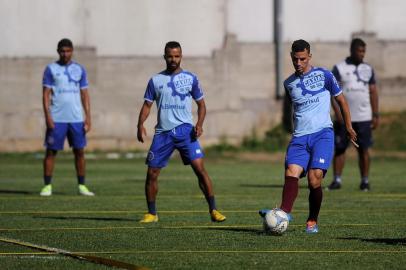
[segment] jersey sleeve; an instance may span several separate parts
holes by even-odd
[[[79,85],[81,90],[86,89],[87,89],[89,85],[87,77],[87,73],[85,69],[81,65],[82,74],[81,78],[79,82]]]
[[[47,66],[44,72],[43,77],[42,84],[44,87],[51,88],[54,86],[54,79],[51,70],[49,66]]]
[[[193,98],[193,99],[197,101],[202,99],[204,97],[203,92],[200,85],[198,78],[195,75],[193,78],[193,82],[192,87],[191,94]]]
[[[332,72],[328,71],[325,71],[325,77],[326,79],[325,84],[325,88],[334,96],[338,96],[342,92],[336,79]]]
[[[156,96],[155,87],[152,78],[151,78],[148,83],[144,96],[144,100],[151,102],[154,102]]]
[[[332,72],[334,76],[338,82],[341,82],[341,76],[338,69],[336,65],[335,65],[332,70]]]

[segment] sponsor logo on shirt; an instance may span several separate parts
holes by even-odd
[[[368,65],[364,64],[361,64],[357,66],[354,72],[357,78],[357,81],[363,82],[365,86],[366,85],[367,85],[372,76],[372,71],[370,67]]]
[[[79,91],[80,90],[76,88],[68,89],[58,88],[60,89],[56,89],[56,91],[58,94],[67,93],[78,93]]]
[[[315,98],[306,100],[305,102],[299,103],[296,104],[296,107],[299,108],[303,106],[309,105],[315,103],[319,103],[319,97],[317,97]]]
[[[172,89],[172,96],[178,96],[183,100],[191,95],[190,92],[192,88],[193,81],[193,77],[189,76],[191,75],[184,74],[180,74],[172,77],[170,82],[166,85]]]
[[[186,109],[186,106],[185,105],[169,104],[163,104],[162,106],[161,104],[161,109],[167,109],[178,110],[182,110]]]
[[[75,64],[68,65],[66,75],[68,76],[69,80],[69,81],[78,82],[80,81],[82,75],[82,71],[80,67],[81,66],[79,66]]]
[[[303,78],[300,83],[302,85],[298,86],[302,89],[302,95],[305,96],[309,94],[313,96],[324,91],[324,85],[325,77],[323,73],[321,72],[313,72]]]

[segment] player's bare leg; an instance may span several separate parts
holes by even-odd
[[[212,182],[204,166],[204,163],[202,158],[198,158],[200,159],[196,159],[191,162],[191,165],[195,173],[198,178],[200,188],[206,197],[214,196],[213,195],[213,193]]]
[[[358,148],[359,167],[360,171],[361,177],[360,189],[363,191],[367,191],[370,189],[368,177],[369,173],[370,159],[370,157],[368,149],[360,148]]]
[[[86,164],[84,154],[84,150],[82,149],[73,149],[74,156],[75,160],[75,166],[76,172],[79,177],[79,175],[84,176],[85,174]]]
[[[45,153],[45,156],[43,162],[43,170],[44,186],[41,191],[40,194],[42,196],[51,196],[52,194],[52,188],[51,184],[55,161],[55,156],[57,155],[57,151],[55,150],[47,149]]]
[[[345,157],[345,152],[338,153],[336,152],[334,156],[333,163],[333,180],[327,189],[330,190],[340,189],[341,187],[341,176],[344,168],[346,156]]]
[[[86,163],[85,158],[84,150],[85,149],[82,148],[78,149],[73,149],[73,152],[75,160],[75,166],[78,182],[78,191],[80,195],[89,196],[94,196],[95,194],[88,189],[85,184]]]
[[[343,153],[334,156],[333,167],[333,171],[334,175],[340,175],[341,177],[344,168],[345,162],[345,157],[346,159],[345,153]]]
[[[212,182],[204,166],[203,158],[199,158],[192,161],[191,165],[198,179],[200,189],[201,189],[204,195],[209,206],[209,210],[211,217],[212,221],[216,222],[220,222],[225,221],[226,217],[219,212],[216,207],[215,199],[212,184]]]
[[[161,169],[159,168],[148,167],[145,185],[145,192],[148,210],[148,211],[140,221],[142,223],[147,223],[156,222],[158,221],[158,217],[156,209],[156,198],[158,191],[158,177],[160,173]]]
[[[55,150],[47,149],[45,153],[45,156],[43,162],[44,176],[48,176],[52,177],[53,171],[54,170],[55,158],[57,154],[57,151]],[[51,184],[49,183],[44,183],[47,184]]]
[[[146,180],[145,187],[145,193],[147,201],[148,202],[155,202],[156,200],[156,196],[158,192],[158,177],[160,173],[161,169],[160,168],[156,168],[148,167]]]

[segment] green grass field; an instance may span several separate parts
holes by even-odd
[[[319,220],[320,234],[308,235],[303,232],[307,214],[307,193],[306,183],[303,179],[293,213],[294,220],[284,235],[278,236],[265,235],[262,231],[261,220],[256,211],[261,208],[272,208],[279,204],[283,180],[283,154],[273,154],[269,159],[226,157],[208,157],[205,164],[214,182],[218,208],[227,215],[227,221],[219,224],[210,223],[207,207],[191,169],[182,165],[179,159],[172,159],[169,166],[161,174],[158,198],[159,224],[142,225],[137,222],[145,211],[144,188],[145,166],[142,159],[128,159],[108,160],[98,153],[99,159],[88,160],[88,185],[97,195],[93,198],[76,196],[76,181],[73,168],[73,162],[69,154],[58,156],[53,185],[54,195],[49,198],[41,198],[38,193],[42,185],[42,170],[41,159],[32,154],[18,155],[1,155],[0,163],[0,238],[7,238],[115,260],[154,269],[368,269],[406,269],[406,158],[374,157],[371,172],[372,192],[362,192],[358,190],[359,180],[356,160],[349,157],[344,174],[344,186],[340,191],[324,192],[324,200]],[[23,246],[0,242],[0,269],[111,269],[109,267],[37,250]],[[327,186],[331,179],[330,171],[323,186]]]

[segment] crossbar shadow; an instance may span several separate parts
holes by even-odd
[[[406,245],[406,238],[371,238],[373,239],[354,237],[342,237],[336,239],[345,240],[356,240],[364,242],[369,242],[382,244],[393,245],[399,245],[403,246]]]
[[[62,220],[87,220],[106,221],[134,221],[134,219],[124,218],[119,218],[101,217],[88,217],[66,216],[33,216],[33,218],[47,219]]]

